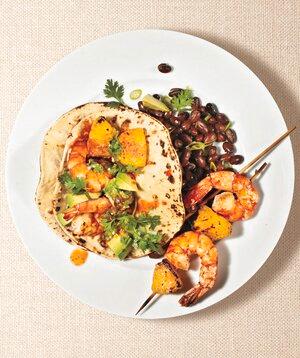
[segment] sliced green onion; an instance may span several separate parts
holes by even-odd
[[[134,100],[138,99],[141,95],[142,94],[142,90],[140,89],[136,89],[130,92],[130,99]]]
[[[217,168],[214,162],[210,162],[210,169],[214,171],[218,170],[217,169]]]

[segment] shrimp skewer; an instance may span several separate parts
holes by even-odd
[[[246,220],[247,219],[254,215],[255,208],[259,200],[259,196],[257,191],[250,179],[241,174],[236,173],[229,171],[219,171],[210,174],[193,187],[191,189],[184,198],[184,204],[187,209],[198,203],[214,188],[225,192],[215,196],[212,207],[214,211],[218,212],[230,221]]]
[[[172,240],[166,252],[165,257],[174,267],[187,271],[189,269],[191,256],[198,255],[201,262],[201,265],[199,277],[199,283],[186,292],[179,301],[180,304],[184,306],[189,306],[200,300],[202,296],[206,294],[214,285],[216,280],[218,259],[218,255],[216,247],[210,238],[203,234],[192,231],[188,231]]]

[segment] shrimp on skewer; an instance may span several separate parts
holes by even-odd
[[[174,267],[187,271],[189,268],[191,255],[196,255],[200,258],[201,264],[199,279],[199,283],[193,287],[182,296],[179,302],[182,306],[189,306],[195,303],[214,286],[216,280],[218,259],[218,255],[216,247],[210,238],[203,234],[191,231],[188,231],[177,237],[172,240],[166,252],[165,257]]]
[[[105,197],[99,197],[101,198],[90,200],[88,200],[80,203],[68,209],[64,212],[63,217],[67,221],[72,219],[76,216],[82,214],[98,214],[98,217],[99,216],[105,213],[112,206],[109,200]]]
[[[188,209],[199,202],[213,189],[223,190],[225,192],[215,196],[212,207],[214,211],[222,215],[230,221],[232,222],[240,220],[245,220],[253,216],[257,204],[259,200],[259,196],[257,191],[250,179],[243,175],[229,171],[220,171],[212,173],[197,184],[188,192],[184,199],[185,207]]]

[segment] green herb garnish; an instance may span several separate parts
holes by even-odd
[[[191,89],[187,88],[183,90],[176,96],[172,97],[171,102],[172,105],[174,109],[179,112],[189,109],[190,109],[193,101],[193,93]]]
[[[103,173],[104,169],[102,165],[92,159],[89,159],[88,163],[88,167],[92,170],[98,173]]]
[[[197,142],[195,141],[191,143],[185,148],[187,148],[191,150],[191,151],[196,150],[203,150],[212,143]]]
[[[148,250],[154,251],[158,251],[160,248],[160,243],[162,239],[162,234],[153,232],[153,231],[160,223],[160,217],[156,215],[143,214],[136,217],[130,214],[120,214],[113,216],[110,214],[102,219],[102,223],[106,237],[111,237],[111,236],[120,232],[125,233],[129,237],[133,239],[133,245],[135,248],[139,248],[144,251]]]
[[[143,171],[142,170],[141,168],[137,168],[131,165],[123,165],[119,163],[116,163],[108,169],[108,171],[114,176],[119,173],[132,173],[139,174]]]
[[[119,105],[123,105],[125,104],[122,97],[123,97],[124,93],[124,87],[123,85],[119,85],[118,81],[113,81],[112,79],[108,79],[106,82],[105,87],[103,91],[105,95],[106,98],[113,98],[117,101],[110,101],[108,105],[112,107],[118,107]]]
[[[113,157],[117,157],[121,152],[122,148],[118,138],[116,137],[110,141],[109,148],[109,150]]]
[[[59,180],[61,184],[65,186],[66,189],[76,195],[78,194],[82,194],[86,193],[85,183],[84,179],[80,178],[77,178],[73,179],[70,174],[66,171],[61,175],[59,176]]]

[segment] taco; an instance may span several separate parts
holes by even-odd
[[[183,224],[185,212],[181,196],[182,178],[180,162],[171,141],[168,131],[161,122],[142,112],[122,106],[113,108],[104,103],[96,102],[83,105],[73,109],[59,118],[46,134],[42,146],[40,161],[41,173],[36,195],[36,201],[43,219],[62,238],[69,243],[81,246],[90,251],[111,258],[137,258],[158,250],[174,237]]]

